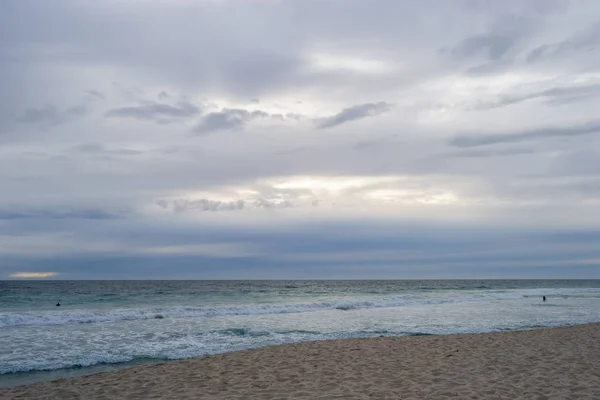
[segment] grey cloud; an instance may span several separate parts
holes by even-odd
[[[97,100],[103,100],[105,99],[105,95],[102,93],[96,90],[90,90],[86,91],[86,93],[93,98]]]
[[[228,202],[215,200],[203,199],[198,199],[196,200],[175,200],[171,201],[165,200],[159,200],[155,203],[161,208],[171,210],[176,213],[181,213],[191,211],[210,211],[214,212],[219,211],[229,211],[242,210],[246,203],[242,200]]]
[[[23,115],[18,118],[18,121],[24,123],[30,123],[34,124],[39,123],[46,122],[52,125],[56,125],[62,122],[62,118],[58,110],[53,105],[47,105],[42,108],[31,108],[26,110]]]
[[[13,209],[15,210],[0,209],[0,220],[8,220],[31,219],[35,220],[44,219],[83,219],[102,220],[123,218],[123,213],[112,212],[100,209],[83,209],[59,210],[61,209],[43,210],[36,209],[30,210],[23,210]]]
[[[257,198],[253,203],[256,208],[265,209],[271,209],[290,208],[295,207],[291,201],[286,199],[282,200],[276,200],[261,198]]]
[[[75,105],[62,111],[53,105],[49,105],[39,108],[28,108],[21,116],[17,118],[17,121],[22,123],[29,124],[48,125],[52,126],[59,125],[73,119],[85,116],[89,112],[89,107],[85,104]]]
[[[563,41],[541,45],[535,48],[529,52],[526,58],[528,63],[534,63],[549,59],[553,59],[580,51],[592,51],[597,49],[600,38],[600,22],[596,22],[583,32],[568,39]]]
[[[209,211],[213,212],[222,211],[235,211],[245,209],[249,207],[259,209],[271,209],[290,208],[294,207],[292,201],[286,198],[285,190],[272,197],[257,197],[232,201],[225,201],[205,199],[201,199],[189,200],[185,199],[167,200],[159,200],[155,203],[162,209],[171,211],[175,213],[182,213],[200,211]]]
[[[455,47],[450,50],[450,54],[456,59],[461,59],[478,55],[483,54],[491,60],[500,60],[508,51],[513,45],[515,38],[504,35],[493,33],[489,33],[470,37],[464,40]]]
[[[49,157],[52,155],[51,154],[44,152],[28,151],[20,153],[21,155],[22,156],[27,157],[42,158]]]
[[[97,143],[86,143],[73,147],[74,151],[82,153],[102,155],[138,155],[144,153],[138,150],[126,148],[109,149],[104,145]]]
[[[147,103],[137,106],[133,106],[117,108],[110,110],[104,114],[108,117],[132,118],[140,120],[147,120],[164,123],[168,123],[174,118],[185,118],[194,116],[200,113],[200,109],[191,103],[182,101],[175,106],[163,103],[145,102]]]
[[[501,72],[503,70],[508,68],[512,65],[512,61],[502,60],[494,61],[487,62],[467,69],[466,72],[467,75],[476,76],[491,75],[495,73]]]
[[[543,92],[542,91],[542,96],[548,98],[548,103],[553,104],[562,104],[597,96],[600,95],[600,84],[594,84],[592,85],[586,85],[571,87],[560,87],[549,89]]]
[[[275,89],[280,86],[287,85],[292,82],[298,84],[306,80],[302,71],[305,61],[292,52],[284,50],[275,52],[271,51],[267,52],[259,48],[256,49],[250,54],[246,48],[237,49],[238,54],[232,57],[230,64],[224,66],[223,71],[227,77],[221,84],[231,91],[242,91],[252,96],[261,95],[268,88]]]
[[[474,107],[475,109],[484,110],[502,107],[523,102],[529,100],[541,98],[545,99],[548,104],[557,105],[565,104],[593,97],[600,95],[600,84],[591,84],[589,85],[565,86],[547,89],[521,94],[510,94],[499,96],[496,100],[487,102],[481,102]]]
[[[357,150],[366,150],[378,148],[394,143],[398,140],[398,135],[394,134],[383,137],[377,139],[360,141],[354,144],[352,147]]]
[[[566,137],[590,134],[600,131],[600,121],[590,121],[584,124],[569,127],[547,128],[541,128],[523,131],[505,133],[489,134],[481,134],[467,133],[458,135],[450,140],[450,144],[456,147],[461,147],[465,148],[502,143],[516,142],[521,141],[540,138],[555,137]]]
[[[495,181],[489,182],[491,191],[499,198],[506,197],[515,199],[518,198],[526,201],[530,201],[540,204],[548,204],[554,202],[554,204],[564,203],[569,204],[577,204],[583,207],[582,201],[597,201],[600,191],[600,185],[598,185],[600,171],[592,160],[585,160],[584,162],[590,161],[590,166],[595,167],[595,171],[588,171],[593,173],[589,175],[582,175],[582,170],[576,171],[571,170],[569,174],[561,176],[559,169],[555,175],[551,176],[531,176],[515,177],[506,181]],[[597,153],[594,158],[597,159]]]
[[[499,15],[486,32],[473,35],[467,37],[454,46],[449,48],[442,48],[440,53],[444,54],[448,54],[455,60],[462,60],[474,57],[482,57],[490,62],[473,69],[478,70],[491,69],[493,65],[504,60],[512,59],[511,51],[515,49],[522,40],[530,33],[533,21],[528,18],[523,16],[505,15]]]
[[[200,123],[194,128],[194,132],[199,133],[210,133],[222,130],[237,129],[241,128],[248,122],[257,118],[263,118],[271,116],[267,113],[262,111],[256,111],[250,112],[243,109],[224,109],[221,111],[207,114]]]
[[[574,176],[586,176],[592,178],[595,184],[600,181],[600,164],[598,160],[600,156],[600,149],[591,141],[587,145],[575,147],[559,153],[553,159],[554,162],[548,175],[555,177],[561,176],[565,177]]]
[[[277,113],[275,114],[271,114],[270,117],[274,119],[281,120],[279,121],[295,120],[297,121],[302,119],[306,117],[305,116],[300,114],[294,113],[287,113],[285,114]]]
[[[400,275],[418,279],[424,276],[421,268],[411,270],[414,265],[436,265],[437,279],[442,272],[446,278],[457,278],[457,267],[467,276],[478,273],[483,265],[508,265],[532,273],[534,278],[564,274],[570,278],[590,278],[589,271],[573,272],[574,266],[562,269],[529,269],[531,264],[561,261],[567,264],[570,259],[598,257],[597,241],[600,234],[597,229],[541,230],[530,227],[515,231],[514,227],[487,228],[462,224],[438,223],[435,227],[412,222],[399,231],[397,223],[378,221],[360,221],[341,223],[315,223],[280,225],[273,227],[230,227],[226,224],[212,227],[201,225],[186,230],[173,225],[173,220],[165,221],[166,225],[131,225],[122,220],[105,222],[89,220],[79,225],[77,238],[68,237],[69,243],[52,255],[44,254],[42,258],[23,246],[3,263],[41,266],[59,266],[62,277],[98,277],[116,279],[127,277],[166,278],[185,277],[198,279],[247,278],[299,278],[298,271],[308,271],[305,278],[396,278]],[[226,262],[227,254],[207,258],[199,256],[187,257],[183,263],[181,256],[187,256],[184,248],[202,243],[218,244],[229,250],[241,244],[257,250],[257,257]],[[149,257],[133,256],[127,249],[144,248],[182,248],[181,252],[168,257],[163,254],[153,254]],[[17,245],[35,240],[47,246],[57,242],[48,237],[26,230],[12,242]],[[488,271],[501,278],[515,278],[515,269],[498,268]],[[393,271],[382,267],[382,261],[393,262]],[[104,241],[105,246],[93,247],[84,244]],[[109,232],[111,240],[107,240],[98,235],[102,232]],[[198,264],[207,266],[200,274]],[[363,266],[349,269],[348,265]],[[243,275],[250,268],[251,274]]]
[[[105,148],[102,144],[94,143],[85,143],[87,144],[82,144],[74,147],[73,149],[78,152],[91,153],[101,152],[105,150]]]
[[[53,17],[39,19],[27,5],[14,6],[15,12],[11,20],[22,21],[33,29],[25,32],[6,18],[6,37],[18,42],[29,43],[32,38],[42,37],[40,52],[27,52],[34,60],[50,58],[55,64],[64,62],[107,65],[117,71],[123,68],[136,74],[139,70],[175,86],[195,88],[199,92],[211,90],[252,98],[263,94],[310,87],[317,88],[351,85],[360,93],[373,81],[356,79],[357,75],[313,69],[308,56],[321,43],[335,43],[334,47],[347,54],[353,50],[391,53],[390,48],[404,64],[408,59],[417,64],[410,69],[422,70],[423,62],[430,61],[429,50],[438,47],[441,38],[469,35],[475,26],[480,26],[480,17],[462,2],[458,5],[435,1],[435,12],[427,5],[412,6],[408,1],[381,0],[375,7],[364,1],[352,1],[348,7],[346,3],[292,2],[277,3],[262,17],[260,27],[249,36],[243,25],[254,26],[256,16],[263,7],[252,2],[236,7],[239,12],[249,16],[241,22],[234,13],[227,12],[230,2],[185,2],[170,8],[160,1],[142,9],[118,8],[111,3],[106,7],[113,12],[98,13],[85,6],[74,10],[68,1],[57,0],[52,7],[37,5],[39,14]],[[480,9],[487,19],[500,19],[487,35],[491,38],[512,38],[522,34],[524,22],[511,22],[511,17],[497,18],[503,15],[529,15],[532,8],[513,4],[492,7],[487,3]],[[171,29],[169,34],[154,39],[153,27],[144,21],[160,18],[164,26],[179,26],[187,29]],[[382,86],[391,84],[386,73],[376,78]],[[445,16],[432,26],[428,16],[437,14]],[[71,49],[67,53],[51,51],[55,44]],[[492,54],[502,53],[500,43],[489,47]],[[463,17],[466,21],[477,20],[473,23],[443,23]],[[199,44],[203,51],[188,51]],[[181,58],[185,53],[185,62],[172,62]]]
[[[379,85],[391,85],[386,72],[362,81],[353,73],[314,69],[309,59],[316,43],[337,43],[341,54],[351,54],[353,47],[374,47],[375,53],[380,52],[378,47],[393,46],[402,60],[412,59],[418,65],[428,51],[424,46],[431,46],[437,32],[432,34],[415,34],[409,49],[402,43],[403,31],[418,28],[422,10],[402,2],[384,1],[378,7],[368,7],[364,1],[354,2],[348,7],[333,3],[326,5],[294,2],[276,5],[258,30],[250,37],[241,33],[244,29],[224,29],[220,26],[237,26],[238,20],[226,12],[228,3],[182,3],[166,11],[161,1],[141,10],[113,10],[119,16],[116,20],[86,9],[71,10],[66,2],[57,1],[57,6],[43,11],[57,17],[35,25],[36,29],[31,35],[42,33],[50,43],[68,43],[74,50],[65,56],[70,62],[108,65],[118,71],[123,67],[130,71],[145,71],[172,86],[186,87],[201,93],[209,91],[248,98],[295,89],[334,87],[341,85],[354,87],[358,93],[363,93],[363,87],[371,92],[370,83],[377,79]],[[191,31],[174,29],[159,40],[153,40],[144,19],[157,17],[159,14],[166,26],[188,26]],[[202,52],[188,52],[189,47],[197,44],[193,38],[212,38],[202,42]],[[437,7],[454,15],[466,10],[437,3]],[[245,5],[240,9],[252,16],[261,6]],[[122,41],[121,37],[131,37],[136,44],[136,51],[131,51],[129,44]],[[185,62],[172,62],[185,52]],[[32,19],[26,11],[22,11],[21,19]],[[17,32],[12,36],[22,40],[23,33]],[[65,17],[76,13],[80,19]],[[73,20],[82,20],[86,22],[74,24]],[[253,24],[251,17],[243,22]],[[391,18],[391,9],[397,17]],[[312,26],[309,31],[302,26]],[[343,14],[343,18],[331,17]]]
[[[358,105],[343,109],[342,111],[330,117],[326,118],[317,125],[321,129],[331,128],[342,124],[348,122],[364,118],[378,115],[386,112],[390,110],[391,104],[382,101],[377,103],[367,103]]]
[[[65,111],[65,115],[69,117],[81,117],[85,115],[87,113],[88,109],[86,105],[85,104],[81,104],[81,105],[74,106],[69,108]]]
[[[109,154],[120,155],[138,155],[143,153],[144,152],[138,150],[126,148],[120,148],[118,149],[110,149],[105,151]]]
[[[152,101],[148,101],[144,94],[143,90],[136,86],[125,84],[118,82],[112,82],[112,87],[117,93],[120,99],[129,102],[138,102],[143,104],[146,103],[152,103]]]
[[[590,127],[530,130],[526,127],[579,125],[596,118],[600,89],[590,84],[597,68],[591,31],[578,35],[599,12],[600,2],[572,2],[562,11],[539,13],[531,8],[546,7],[549,1],[445,1],[375,0],[256,2],[178,2],[155,0],[142,7],[121,7],[118,0],[103,0],[101,12],[91,3],[62,0],[43,2],[10,0],[11,13],[0,13],[0,153],[1,209],[25,202],[44,209],[51,203],[60,208],[74,202],[89,210],[110,204],[141,210],[135,217],[117,221],[51,220],[29,211],[12,212],[12,217],[29,217],[0,223],[8,234],[38,223],[44,230],[79,232],[86,223],[93,231],[106,224],[98,239],[114,237],[119,223],[145,232],[148,225],[166,223],[152,214],[157,211],[182,214],[163,219],[183,226],[157,229],[156,235],[167,240],[194,225],[201,234],[212,235],[216,232],[203,221],[238,223],[255,231],[263,225],[326,219],[369,219],[384,215],[401,220],[413,210],[375,199],[360,200],[372,191],[422,193],[425,198],[447,191],[466,204],[481,203],[482,224],[522,223],[521,212],[503,214],[504,205],[517,208],[528,202],[546,201],[585,216],[571,222],[571,215],[536,209],[531,221],[597,224],[597,195],[569,195],[576,187],[506,187],[523,176],[597,176],[600,134],[560,140],[562,136],[589,134]],[[382,176],[403,178],[397,183],[375,189],[336,189],[338,183]],[[281,181],[282,188],[306,178],[315,195],[283,193],[259,187]],[[193,128],[198,134],[247,128],[248,134],[232,138],[215,134],[198,142],[182,131]],[[204,193],[205,199],[155,204],[156,199],[170,199],[176,193]],[[437,224],[441,206],[432,203],[423,207],[423,218]],[[241,193],[241,203],[222,200],[216,193]],[[391,102],[399,112],[369,119],[389,106],[379,100]],[[353,129],[346,135],[329,135],[316,128]],[[260,216],[274,213],[256,210],[294,206],[273,218]],[[78,107],[71,94],[85,92],[86,107]],[[50,137],[35,126],[61,124]],[[529,50],[541,47],[535,62],[526,63]],[[101,105],[100,118],[80,117]],[[462,219],[460,208],[449,208],[447,215]],[[584,212],[576,205],[585,200],[594,205]],[[189,99],[198,112],[178,103]],[[321,121],[316,110],[331,110]],[[413,203],[412,193],[397,197]],[[526,107],[501,107],[528,101]],[[254,135],[254,125],[269,127]],[[136,240],[136,235],[124,231],[122,237]],[[480,99],[479,112],[468,112]],[[523,141],[551,137],[537,144]],[[168,34],[156,35],[157,26],[154,21]],[[398,133],[398,140],[383,140]],[[447,146],[453,132],[459,135]],[[23,114],[23,125],[14,118]],[[195,215],[186,219],[185,209]],[[103,162],[112,156],[119,161]]]
[[[445,157],[462,158],[482,158],[502,156],[532,154],[536,152],[530,148],[505,148],[503,149],[472,150],[458,151],[444,154]]]
[[[277,156],[282,156],[295,154],[304,153],[310,150],[310,148],[301,146],[296,147],[283,150],[278,151],[274,153],[273,154]]]

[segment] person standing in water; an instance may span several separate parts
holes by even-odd
[[[544,294],[543,298],[543,302],[546,302],[546,297]]]

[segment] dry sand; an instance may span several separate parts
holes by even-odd
[[[529,331],[465,335],[432,336],[321,341],[268,347],[194,359],[145,366],[0,390],[0,398],[71,399],[290,399],[596,399],[600,399],[600,323]]]

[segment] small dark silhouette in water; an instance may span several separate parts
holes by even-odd
[[[546,302],[546,296],[543,296],[543,302]]]
[[[60,302],[59,301],[56,305],[57,307],[61,306]]]

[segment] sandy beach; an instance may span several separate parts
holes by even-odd
[[[35,384],[0,390],[0,399],[270,399],[576,399],[600,399],[600,323],[583,325],[526,331],[463,335],[369,338],[309,342],[254,349],[194,359],[142,366],[111,372]]]

